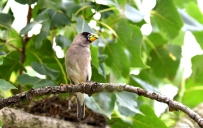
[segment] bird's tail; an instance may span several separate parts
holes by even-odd
[[[80,121],[81,120],[85,117],[85,94],[83,93],[77,93],[77,117]]]

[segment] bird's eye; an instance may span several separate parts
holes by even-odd
[[[89,41],[90,39],[91,34],[88,34],[87,37]]]

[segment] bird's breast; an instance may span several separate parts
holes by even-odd
[[[88,79],[89,81],[91,77],[91,71],[92,73],[91,66],[91,54],[89,48],[77,48],[77,51],[76,49],[71,53],[73,54],[69,54],[69,52],[67,52],[66,60],[67,72],[68,76],[71,77],[72,81],[76,84],[78,84],[82,82],[84,82]],[[69,50],[71,50],[70,48]]]

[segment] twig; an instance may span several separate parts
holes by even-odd
[[[26,53],[26,45],[30,38],[29,39],[28,35],[27,33],[24,37],[22,44],[22,50],[20,56],[20,61],[23,65],[24,64],[26,56],[25,51]],[[28,7],[27,22],[27,24],[31,22],[30,21],[32,17],[32,9],[30,4]],[[22,87],[19,83],[19,91],[22,92]],[[19,73],[22,74],[23,72],[22,68]]]
[[[9,45],[15,49],[19,52],[21,53],[21,49],[10,43],[7,44]]]
[[[129,85],[124,84],[106,83],[87,82],[85,86],[85,88],[82,84],[78,85],[71,85],[53,86],[49,86],[44,88],[34,89],[29,90],[29,91],[14,95],[14,96],[4,99],[0,99],[0,108],[2,108],[9,105],[17,103],[24,100],[31,100],[33,97],[40,96],[48,94],[61,93],[67,93],[80,92],[88,94],[90,96],[95,93],[101,92],[104,91],[110,92],[117,91],[125,91],[138,94],[138,95],[142,96],[161,102],[168,104],[169,108],[173,108],[173,110],[179,110],[184,112],[185,113],[192,119],[196,122],[197,122],[200,127],[203,128],[203,119],[198,114],[193,111],[188,107],[161,94],[156,93],[154,92],[150,92],[146,90],[136,87]]]

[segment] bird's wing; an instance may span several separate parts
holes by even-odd
[[[66,59],[66,67],[67,73],[69,77],[73,84],[80,84],[78,83],[89,81],[91,78],[92,73],[91,66],[91,56],[89,48],[83,48],[79,49],[76,47],[70,47],[68,51],[67,50]]]

